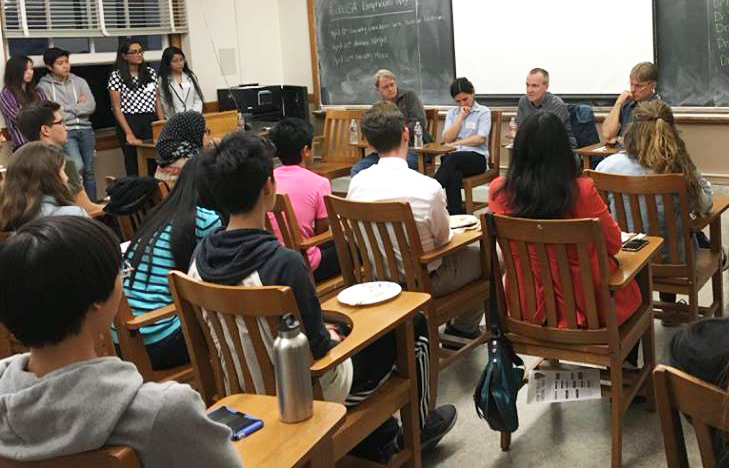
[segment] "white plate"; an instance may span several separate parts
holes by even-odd
[[[466,215],[451,215],[449,219],[449,224],[451,229],[455,229],[460,228],[473,226],[479,223],[479,220],[476,216],[464,214]]]
[[[339,293],[337,297],[338,301],[344,304],[352,306],[369,305],[375,304],[386,301],[395,297],[402,291],[402,287],[398,284],[393,282],[380,281],[378,282],[371,282],[358,284],[345,289]]]

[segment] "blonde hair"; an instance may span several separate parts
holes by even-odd
[[[658,174],[678,173],[683,175],[688,185],[688,193],[689,201],[692,211],[698,212],[697,204],[700,199],[701,189],[696,175],[697,170],[688,153],[684,142],[678,133],[671,109],[666,103],[660,100],[653,100],[640,103],[633,113],[632,121],[624,137],[625,150],[643,166],[649,168]]]
[[[374,82],[375,88],[378,88],[379,84],[379,80],[384,77],[391,78],[393,81],[397,81],[395,76],[394,73],[387,69],[380,69],[375,73],[374,78]]]
[[[649,62],[642,62],[635,65],[632,69],[630,73],[630,78],[633,78],[643,82],[651,81],[656,82],[658,78],[658,72],[657,68],[653,63]]]

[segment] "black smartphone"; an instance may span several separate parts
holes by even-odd
[[[649,243],[646,239],[631,239],[624,243],[622,247],[623,250],[634,252],[639,250]]]
[[[253,433],[263,427],[263,421],[251,418],[245,414],[236,411],[227,407],[222,407],[208,414],[208,417],[214,421],[224,424],[230,428],[232,432],[231,439],[236,441]]]

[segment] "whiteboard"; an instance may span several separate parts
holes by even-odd
[[[638,62],[654,60],[654,45],[652,0],[514,0],[452,0],[456,72],[458,77],[465,76],[473,83],[478,94],[524,94],[526,77],[530,69],[537,67],[546,69],[550,75],[549,90],[556,94],[618,94],[628,87],[629,71]]]

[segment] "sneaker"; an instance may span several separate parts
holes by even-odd
[[[675,327],[680,325],[681,321],[677,319],[674,318],[670,319],[666,319],[664,318],[660,320],[663,327]],[[675,303],[686,305],[687,303],[684,299],[680,299]]]
[[[457,411],[454,405],[442,405],[429,413],[427,422],[421,432],[421,451],[433,449],[440,441],[453,427],[457,419]]]

